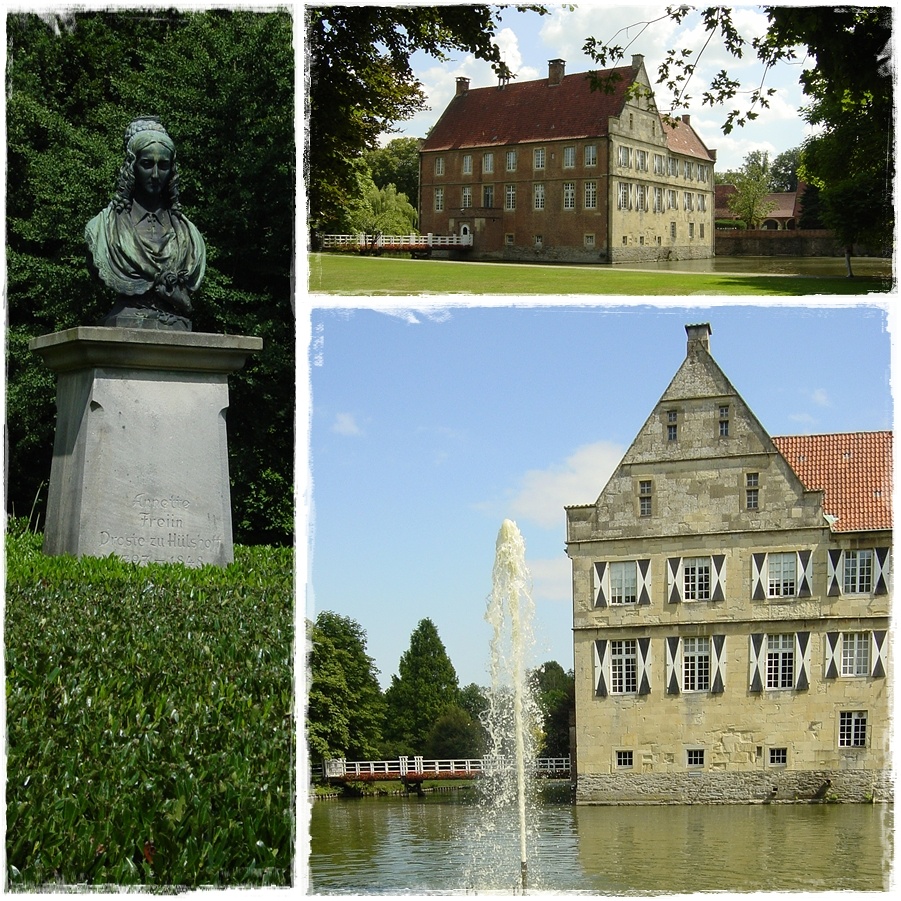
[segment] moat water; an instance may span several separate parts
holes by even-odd
[[[549,783],[539,808],[538,829],[530,840],[527,894],[677,894],[712,891],[761,892],[887,891],[892,880],[893,807],[889,805],[786,804],[709,806],[575,807],[566,802],[567,786]],[[511,824],[509,867],[489,874],[473,868],[474,842],[480,833],[480,808],[474,791],[466,789],[424,796],[321,800],[312,804],[309,828],[308,892],[315,894],[389,895],[398,894],[521,894],[515,823]]]

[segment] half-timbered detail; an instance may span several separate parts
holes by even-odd
[[[845,801],[888,800],[891,796],[889,735],[892,435],[889,431],[770,437],[710,354],[710,326],[689,325],[686,358],[594,504],[567,507],[567,552],[572,562],[576,715],[574,767],[577,803],[670,802],[699,797],[711,801],[804,800],[827,797]],[[614,159],[633,174],[667,168],[666,160],[644,159],[624,143]],[[622,190],[622,203],[636,205],[636,193]],[[626,758],[642,766],[618,765]]]

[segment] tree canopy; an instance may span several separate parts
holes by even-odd
[[[7,120],[8,434],[9,444],[8,505],[20,515],[43,503],[42,485],[49,477],[55,415],[53,377],[26,347],[31,337],[94,322],[112,306],[112,293],[89,275],[85,262],[84,225],[111,200],[122,159],[123,132],[132,117],[150,112],[159,115],[177,146],[182,206],[204,236],[208,253],[207,276],[195,299],[194,330],[259,335],[265,344],[230,381],[229,442],[235,540],[247,543],[290,543],[293,535],[294,384],[294,327],[292,284],[295,171],[292,23],[290,13],[229,10],[182,12],[174,10],[73,12],[62,15],[9,14],[8,18]]]
[[[400,658],[397,674],[392,676],[390,685],[385,694],[387,710],[386,736],[392,744],[393,756],[400,754],[419,754],[426,745],[433,727],[442,715],[452,706],[459,706],[460,694],[457,675],[433,622],[429,619],[422,619],[411,636],[409,648]]]
[[[490,63],[500,75],[510,75],[494,40],[503,8],[484,5],[380,6],[368,5],[309,7],[306,12],[309,85],[306,114],[309,122],[307,188],[309,223],[312,232],[329,231],[341,218],[341,210],[352,200],[356,187],[354,164],[366,150],[375,150],[379,136],[423,107],[425,98],[410,65],[411,54],[422,50],[443,61],[451,50],[462,50]],[[544,13],[543,7],[516,7]]]
[[[771,191],[770,171],[768,154],[758,151],[754,151],[746,156],[742,169],[733,175],[736,192],[727,198],[727,204],[734,214],[746,223],[748,228],[758,228],[765,217],[776,205],[766,197]]]

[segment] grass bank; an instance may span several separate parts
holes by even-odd
[[[291,884],[294,830],[293,611],[293,552],[289,549],[236,547],[232,566],[192,569],[176,564],[138,566],[113,558],[45,557],[41,552],[41,536],[28,533],[25,520],[14,520],[8,529],[5,634],[7,711],[6,884],[11,891],[76,884],[178,887]]]
[[[461,262],[436,260],[415,260],[399,257],[364,257],[347,254],[309,254],[309,288],[310,292],[344,295],[381,295],[455,294],[470,295],[566,295],[667,296],[699,295],[764,296],[858,295],[891,291],[891,278],[877,276],[836,277],[761,275],[741,273],[699,273],[626,270],[614,267]]]

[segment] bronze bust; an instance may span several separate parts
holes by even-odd
[[[125,132],[125,160],[120,170],[114,198],[107,207],[87,224],[85,232],[89,269],[120,296],[101,324],[115,326],[191,330],[192,294],[199,286],[205,273],[206,253],[203,237],[180,209],[175,144],[157,117],[143,116],[132,121]]]

